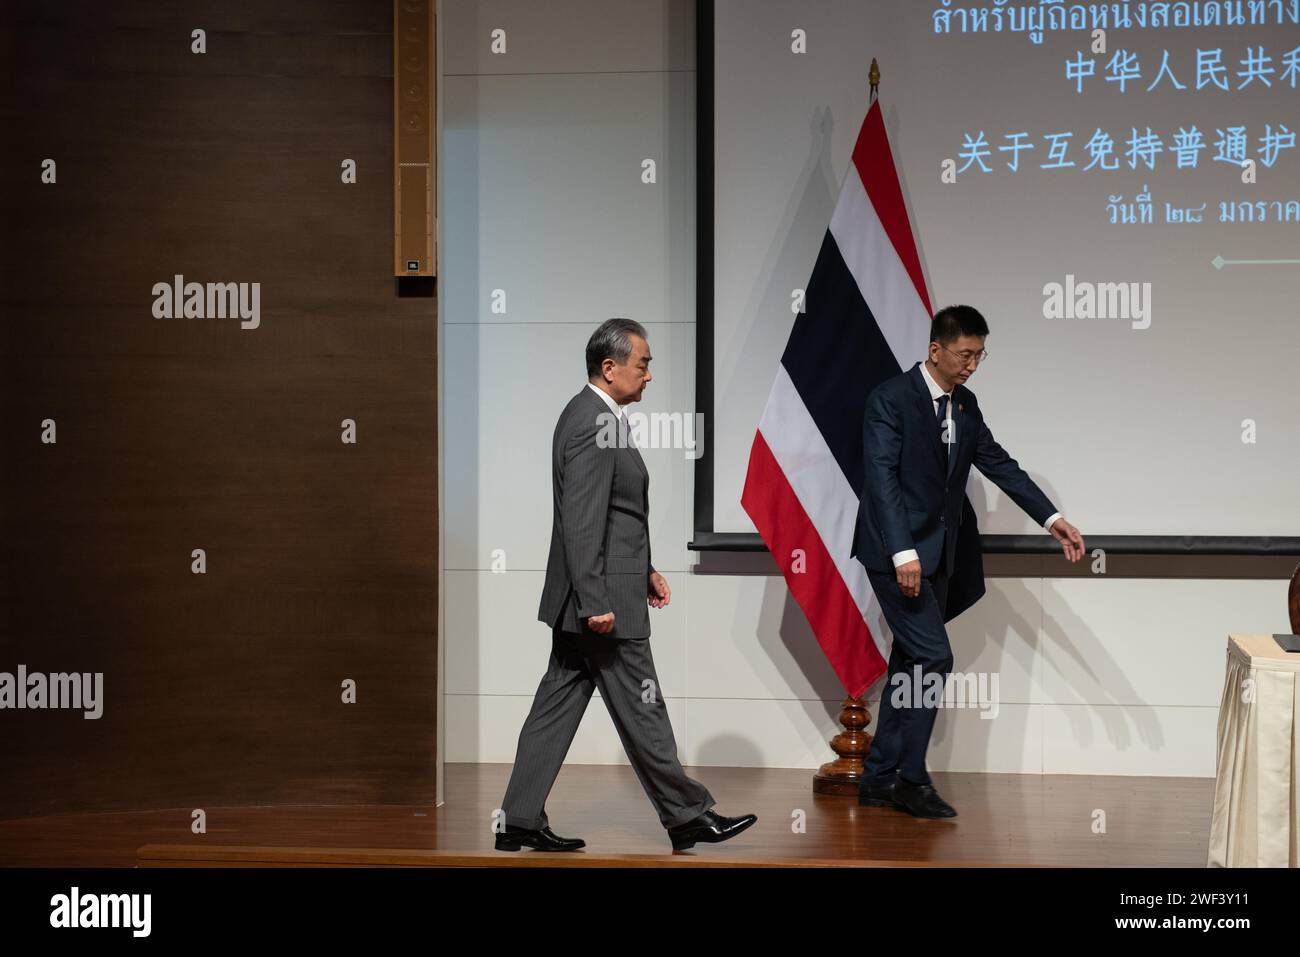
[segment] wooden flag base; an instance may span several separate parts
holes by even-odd
[[[813,793],[857,796],[865,759],[873,738],[863,730],[870,724],[870,715],[863,699],[850,697],[844,700],[839,717],[840,722],[844,730],[829,741],[830,747],[839,756],[834,760],[822,765],[814,776]]]

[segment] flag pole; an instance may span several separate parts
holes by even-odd
[[[828,743],[837,756],[834,760],[821,765],[814,776],[813,793],[849,796],[857,796],[866,758],[873,739],[864,729],[871,723],[871,716],[864,698],[848,696],[843,700],[838,718],[842,729]],[[869,89],[869,106],[877,101],[880,72],[877,59],[873,57],[868,71]]]

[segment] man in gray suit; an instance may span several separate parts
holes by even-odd
[[[645,329],[634,320],[615,318],[602,323],[586,346],[587,384],[568,402],[557,423],[552,441],[553,529],[538,619],[552,627],[552,652],[519,738],[516,758],[503,802],[504,828],[496,834],[496,849],[574,850],[586,846],[584,840],[559,837],[550,830],[544,806],[594,689],[598,687],[636,774],[677,850],[731,838],[757,821],[753,814],[730,818],[715,814],[712,794],[683,771],[650,650],[648,607],[661,608],[670,603],[670,586],[651,564],[648,525],[648,471],[630,436],[624,406],[639,400],[651,377]]]

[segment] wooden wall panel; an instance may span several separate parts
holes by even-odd
[[[0,710],[0,817],[61,811],[281,803],[429,803],[434,802],[437,662],[437,319],[434,299],[398,297],[393,272],[392,8],[361,1],[45,3],[4,4],[3,254],[0,275],[0,671],[104,672],[104,717],[85,721],[79,712]],[[260,283],[260,326],[244,330],[237,319],[154,318],[152,286],[179,273],[188,281]],[[207,574],[191,573],[191,549],[206,548]],[[343,678],[358,682],[357,704],[340,703]],[[57,185],[39,182],[45,157],[57,161]],[[45,418],[57,420],[57,445],[39,442]],[[207,30],[207,53],[189,52],[194,28]],[[358,163],[357,185],[340,182],[342,161]],[[346,417],[357,422],[357,444],[339,441]]]
[[[395,216],[394,275],[431,277],[436,274],[436,231],[437,165],[435,0],[393,0],[394,18],[394,148]]]

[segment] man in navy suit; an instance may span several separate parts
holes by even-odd
[[[926,767],[926,754],[936,715],[933,701],[921,692],[952,671],[953,657],[944,624],[983,595],[982,560],[975,517],[964,491],[972,464],[1060,542],[1066,558],[1073,562],[1084,556],[1084,542],[1078,530],[1063,518],[1043,492],[994,439],[970,390],[964,385],[987,354],[983,345],[989,330],[984,317],[971,306],[959,305],[943,309],[933,317],[927,360],[880,384],[869,394],[864,420],[865,475],[851,554],[862,562],[894,636],[888,674],[878,711],[878,725],[860,783],[859,804],[896,807],[923,818],[949,818],[957,813],[933,788]],[[897,704],[891,699],[903,683],[914,681],[919,666],[922,683]]]

